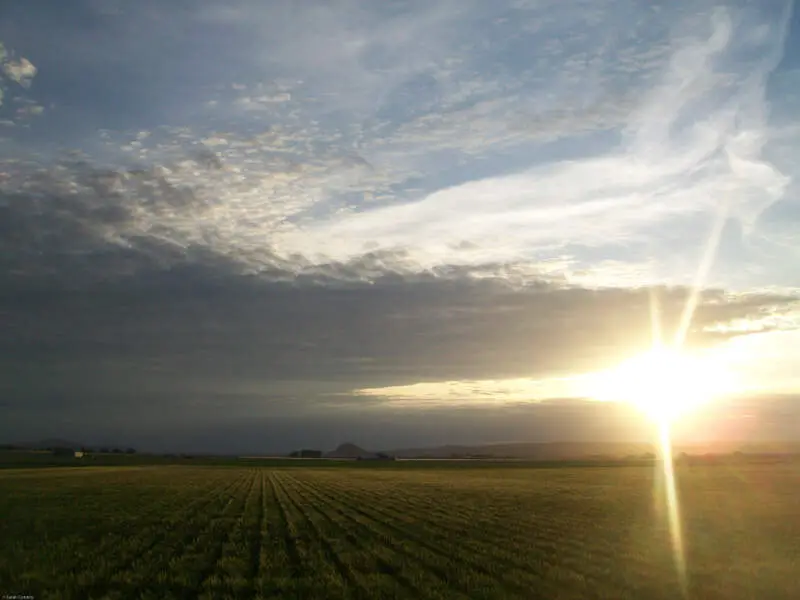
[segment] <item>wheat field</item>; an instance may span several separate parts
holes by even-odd
[[[800,468],[790,465],[683,468],[678,473],[687,573],[685,588],[677,575],[658,471],[648,467],[586,468],[442,468],[430,464],[422,468],[368,468],[175,466],[9,469],[0,472],[0,595],[23,594],[41,598],[333,598],[548,598],[625,598],[772,599],[800,597]]]

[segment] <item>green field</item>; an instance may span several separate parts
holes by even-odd
[[[0,470],[0,594],[30,594],[38,598],[463,598],[679,598],[682,593],[675,571],[659,481],[652,467],[582,468],[441,468],[425,466],[363,468],[187,466],[150,466],[14,469]],[[688,467],[679,470],[690,597],[701,599],[800,599],[800,468],[795,465],[752,465],[735,467]]]

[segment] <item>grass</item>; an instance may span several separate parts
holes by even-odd
[[[679,598],[682,594],[676,575],[657,471],[650,467],[532,469],[377,465],[324,468],[296,463],[292,466],[130,466],[124,467],[5,469],[0,472],[0,594],[31,594],[38,598],[469,598]],[[697,599],[800,598],[800,502],[800,466],[793,464],[681,467],[678,471],[688,570],[688,596]]]

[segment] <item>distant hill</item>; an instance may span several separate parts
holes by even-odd
[[[755,454],[759,453],[770,454],[800,454],[800,442],[794,441],[776,441],[774,442],[767,442],[745,443],[739,445],[735,450],[745,453],[750,453]]]
[[[377,452],[370,451],[349,442],[340,445],[334,450],[325,454],[325,458],[352,459],[373,459],[382,454],[399,458],[426,458],[437,459],[460,458],[549,460],[562,460],[596,458],[614,459],[653,453],[657,450],[649,443],[590,443],[568,442],[544,443],[509,443],[469,446],[463,445],[449,445],[427,448],[415,448],[388,450]]]
[[[375,453],[368,451],[352,443],[347,442],[340,445],[334,450],[325,454],[326,458],[350,459],[367,458],[375,458]]]
[[[466,458],[548,460],[613,459],[644,455],[649,453],[658,454],[658,448],[649,443],[556,442],[548,443],[508,443],[471,446],[449,445],[426,448],[417,448],[390,450],[385,453],[401,458]],[[724,454],[738,452],[753,454],[793,454],[800,453],[800,442],[743,443],[727,442],[719,443],[677,445],[672,449],[676,455],[682,452],[695,455],[708,454]]]
[[[574,442],[555,442],[551,443],[508,443],[470,446],[450,445],[428,448],[397,449],[386,452],[399,458],[495,458],[541,460],[562,460],[596,458],[618,458],[655,452],[653,445],[646,443],[608,443]]]

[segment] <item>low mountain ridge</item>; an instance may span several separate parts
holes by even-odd
[[[325,454],[325,458],[355,459],[364,458],[374,458],[376,454],[362,448],[351,442],[347,442],[339,445],[336,449]]]
[[[539,460],[562,460],[596,458],[621,458],[655,452],[655,447],[648,443],[604,443],[582,442],[519,442],[517,443],[503,443],[480,445],[448,445],[426,448],[411,448],[391,450],[387,453],[400,458],[495,458]]]

